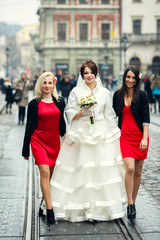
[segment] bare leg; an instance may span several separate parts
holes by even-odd
[[[46,208],[48,209],[52,209],[51,201],[50,186],[50,167],[47,165],[39,165],[38,168],[39,166],[40,176],[40,182],[42,193],[46,203]]]
[[[144,161],[145,160],[135,160],[135,170],[134,177],[134,181],[133,196],[132,194],[133,198],[133,202],[135,203],[139,188],[141,181],[142,169]]]
[[[125,166],[126,170],[125,179],[125,184],[126,190],[128,201],[128,205],[133,204],[133,200],[132,195],[133,197],[134,180],[135,163],[135,159],[128,157],[123,159]]]
[[[51,178],[54,170],[54,166],[49,168],[50,170],[50,180]],[[43,193],[42,192],[42,196],[41,203],[42,203],[44,199]]]

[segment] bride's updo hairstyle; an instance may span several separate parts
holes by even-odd
[[[96,64],[91,60],[90,60],[86,61],[86,62],[82,64],[80,71],[82,78],[84,78],[84,71],[86,67],[90,68],[92,72],[95,76],[96,77],[98,72],[98,68]]]

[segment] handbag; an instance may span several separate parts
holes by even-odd
[[[16,90],[16,92],[14,94],[14,102],[18,103],[19,102],[22,100],[23,90]]]
[[[16,92],[14,94],[14,102],[18,103],[22,100],[23,92],[24,91],[26,83],[25,82],[23,89],[23,90],[16,90]]]

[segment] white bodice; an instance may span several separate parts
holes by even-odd
[[[94,96],[96,97],[96,101],[99,103],[97,105],[96,103],[93,107],[95,114],[95,121],[98,120],[106,119],[109,121],[109,125],[113,127],[117,127],[116,120],[116,116],[114,111],[112,107],[111,95],[108,89],[107,89],[103,87],[97,86],[93,91]],[[71,125],[73,120],[72,121],[73,118],[81,109],[78,103],[81,99],[83,97],[89,96],[91,94],[91,90],[86,84],[84,88],[76,86],[71,92],[69,98],[68,103],[65,110],[65,116],[67,121],[67,125]],[[82,116],[84,117],[80,118],[82,120],[89,120],[89,116]]]

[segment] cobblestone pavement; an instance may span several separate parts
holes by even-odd
[[[160,202],[160,134],[159,132],[151,131],[150,132],[150,145],[149,149],[148,156],[147,160],[145,160],[143,169],[142,182],[143,186],[150,192],[150,194]],[[160,122],[160,119],[159,120]]]
[[[27,197],[26,195],[27,189],[27,164],[21,157],[22,140],[24,132],[24,127],[17,125],[17,106],[13,105],[13,114],[5,114],[5,110],[0,117],[0,239],[6,239],[4,240],[14,239],[18,240],[23,239],[24,231],[24,221],[26,212],[25,211],[25,205]]]

